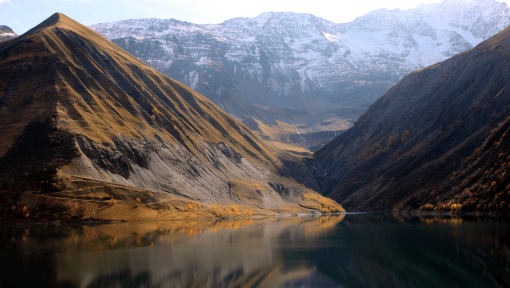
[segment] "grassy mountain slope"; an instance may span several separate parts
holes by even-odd
[[[45,195],[46,199],[70,199],[78,210],[65,216],[42,216],[41,197],[33,196],[37,212],[27,213],[27,217],[44,218],[88,217],[86,212],[78,212],[80,205],[75,199],[91,199],[95,201],[118,200],[125,204],[135,203],[156,205],[170,196],[209,203],[250,205],[233,192],[230,183],[235,180],[253,184],[249,192],[261,199],[261,205],[251,205],[254,208],[300,207],[301,195],[309,191],[296,183],[278,175],[283,171],[300,171],[300,159],[282,150],[274,148],[204,97],[186,86],[156,71],[95,32],[62,14],[57,13],[18,38],[0,44],[0,145],[0,190],[6,191],[4,196],[9,209],[21,195]],[[18,209],[26,209],[16,204],[7,218],[19,216]],[[119,219],[118,214],[126,211],[98,217]],[[284,162],[294,163],[292,168],[285,167]],[[317,185],[310,176],[310,186]],[[164,204],[165,211],[172,207]]]

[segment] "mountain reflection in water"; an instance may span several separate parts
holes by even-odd
[[[0,287],[501,287],[510,285],[510,226],[507,220],[448,217],[424,218],[369,214],[365,215],[348,214],[315,218],[311,217],[300,217],[280,219],[141,223],[122,223],[95,225],[0,225]]]

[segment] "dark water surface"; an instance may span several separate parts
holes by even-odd
[[[425,218],[367,214],[350,214],[315,218],[299,218],[206,222],[121,223],[96,225],[0,225],[0,287],[510,287],[510,222],[506,219],[490,219],[447,217]]]

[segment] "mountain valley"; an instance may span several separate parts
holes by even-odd
[[[510,208],[507,149],[510,118],[507,69],[510,28],[503,29],[510,13],[506,4],[488,0],[446,0],[441,3],[423,5],[411,10],[376,10],[347,24],[335,24],[309,14],[270,12],[254,18],[235,18],[216,25],[197,25],[176,20],[140,19],[93,25],[91,30],[59,12],[21,36],[1,41],[0,45],[0,133],[0,188],[2,220],[104,220],[169,219],[310,213],[349,211],[454,211],[502,213]],[[4,25],[4,35],[15,33]]]
[[[254,18],[234,18],[219,24],[202,25],[171,19],[138,19],[96,24],[90,27],[157,70],[196,90],[227,112],[241,121],[251,117],[263,125],[281,132],[276,135],[265,135],[269,130],[253,130],[262,137],[311,151],[315,151],[337,134],[348,129],[369,106],[408,73],[446,59],[470,49],[499,32],[510,24],[510,10],[505,3],[488,0],[463,1],[457,0],[447,0],[436,4],[425,4],[409,10],[375,10],[349,23],[335,23],[312,15],[287,12],[266,12]]]

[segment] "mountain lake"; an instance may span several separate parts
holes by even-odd
[[[451,287],[510,287],[510,223],[509,219],[450,216],[420,217],[386,214],[343,214],[317,217],[268,218],[264,219],[149,222],[134,222],[99,224],[4,224],[0,226],[0,287]]]

